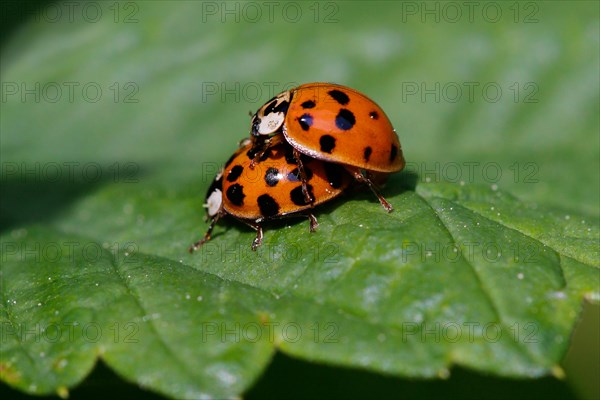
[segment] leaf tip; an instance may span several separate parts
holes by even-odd
[[[443,368],[437,372],[437,376],[441,379],[447,379],[450,377],[450,373],[449,369],[445,368]]]
[[[61,398],[62,399],[67,399],[69,396],[69,391],[67,387],[65,386],[59,386],[56,391],[57,396]]]
[[[0,365],[0,380],[10,384],[15,384],[21,381],[21,374],[14,367],[11,363],[7,362],[2,362]]]
[[[556,378],[562,380],[565,378],[565,373],[563,369],[558,365],[554,365],[551,370],[551,374]]]
[[[589,292],[584,294],[584,298],[589,302],[593,304],[600,304],[600,293],[598,292]]]

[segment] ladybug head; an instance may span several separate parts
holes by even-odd
[[[256,137],[263,136],[263,135],[272,136],[280,132],[285,120],[290,101],[290,92],[286,91],[276,96],[270,100],[257,111],[252,118],[251,124],[252,128],[251,134]]]

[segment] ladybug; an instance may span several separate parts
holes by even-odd
[[[281,93],[270,100],[252,116],[251,133],[257,157],[271,146],[273,139],[282,136],[294,149],[297,162],[301,166],[300,153],[323,161],[341,164],[357,181],[367,184],[387,211],[391,212],[393,208],[379,192],[376,183],[383,182],[389,173],[398,172],[404,168],[405,162],[398,137],[390,121],[384,112],[376,103],[360,92],[345,86],[328,83],[308,83]],[[310,201],[310,195],[303,184],[304,196]],[[249,166],[254,167],[255,161]]]
[[[204,206],[207,212],[206,219],[211,221],[205,236],[189,248],[190,253],[200,248],[206,241],[210,240],[213,228],[222,217],[229,215],[257,231],[252,246],[253,251],[261,245],[263,237],[262,223],[266,221],[291,216],[304,216],[309,218],[311,233],[319,226],[317,220],[311,211],[315,205],[322,204],[339,196],[350,186],[352,179],[344,168],[339,165],[301,156],[306,178],[306,187],[314,201],[308,202],[304,197],[298,162],[293,155],[293,148],[283,141],[273,145],[261,154],[252,170],[250,163],[257,158],[250,138],[240,142],[240,147],[231,157],[213,181],[208,190]]]

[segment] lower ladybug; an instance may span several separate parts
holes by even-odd
[[[204,206],[207,210],[206,221],[210,220],[210,225],[203,238],[192,245],[189,249],[190,253],[200,248],[206,241],[210,240],[213,228],[222,217],[229,215],[255,230],[256,236],[252,244],[253,251],[261,245],[263,237],[262,223],[266,221],[291,216],[304,216],[310,219],[310,232],[316,231],[318,223],[311,211],[315,205],[321,204],[340,196],[353,180],[342,166],[302,156],[303,175],[306,179],[306,189],[314,201],[307,201],[304,195],[300,169],[291,146],[284,142],[280,142],[271,146],[256,159],[256,153],[249,138],[240,143],[240,147],[227,162],[224,167],[217,175],[208,190]],[[250,168],[250,163],[254,163],[254,167]]]

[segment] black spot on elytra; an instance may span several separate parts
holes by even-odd
[[[293,182],[297,182],[301,181],[300,177],[300,173],[298,168],[296,168],[290,172],[287,177],[289,181]],[[306,180],[309,181],[313,178],[313,173],[311,169],[304,166],[304,171],[306,176]]]
[[[299,119],[298,117],[298,121],[301,127],[304,131],[308,131],[308,130],[313,124],[313,118],[310,114],[304,113]]]
[[[372,148],[369,146],[367,146],[364,150],[363,157],[365,162],[369,162],[370,157],[372,153]]]
[[[321,151],[325,152],[330,154],[334,148],[335,146],[335,138],[329,135],[322,135],[319,141],[320,143],[320,147]]]
[[[375,111],[373,111],[369,113],[370,118],[377,120],[379,118],[379,114]]]
[[[257,201],[261,214],[266,217],[271,217],[277,215],[279,212],[280,207],[276,200],[267,194],[263,194],[257,198]]]
[[[343,92],[339,90],[334,89],[329,91],[328,94],[341,105],[345,105],[348,104],[349,100],[350,100],[348,96]]]
[[[276,186],[279,181],[279,170],[271,167],[272,168],[268,168],[265,174],[264,179],[268,186],[272,187]]]
[[[344,130],[348,130],[352,128],[356,122],[354,114],[350,110],[342,108],[336,117],[335,121],[338,128]]]
[[[243,167],[239,165],[235,165],[230,171],[227,176],[227,181],[232,182],[236,181],[242,173],[243,171]]]
[[[293,149],[291,146],[287,148],[285,153],[284,155],[285,159],[288,164],[297,164],[296,160],[294,157],[293,153]]]
[[[311,109],[315,107],[316,106],[315,102],[311,100],[307,100],[301,104],[301,107],[304,109]]]
[[[290,191],[290,198],[294,204],[300,206],[304,206],[310,204],[310,202],[307,202],[302,191],[302,185],[299,186]],[[313,189],[311,185],[307,185],[307,189],[311,197],[314,198],[313,191]]]
[[[243,205],[243,202],[245,195],[243,192],[243,186],[239,184],[236,183],[228,188],[226,192],[226,196],[229,201],[233,204],[237,206],[239,206]]]
[[[343,175],[344,171],[342,167],[336,164],[324,163],[324,167],[326,176],[329,183],[332,188],[337,189],[341,187],[343,182]]]
[[[390,163],[394,161],[397,156],[398,151],[398,147],[394,144],[391,145],[390,157],[389,159]]]

